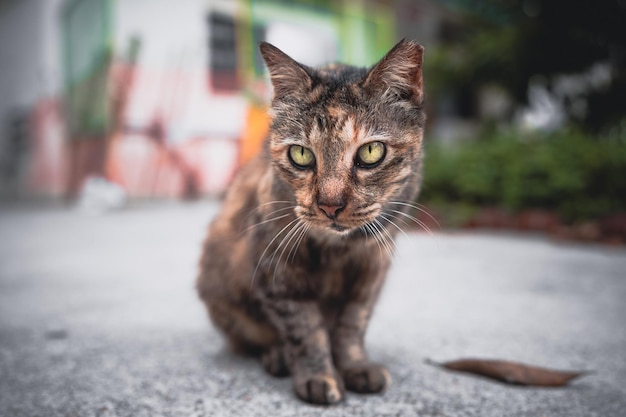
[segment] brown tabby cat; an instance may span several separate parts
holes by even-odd
[[[369,360],[364,348],[365,331],[390,263],[395,235],[400,229],[397,223],[414,218],[408,213],[419,189],[422,159],[421,147],[424,122],[422,76],[422,46],[403,39],[371,70],[337,65],[317,70],[297,63],[271,44],[261,43],[260,50],[269,70],[274,90],[271,131],[262,154],[242,169],[229,190],[222,211],[212,224],[204,248],[197,288],[215,325],[225,333],[236,350],[260,353],[264,368],[272,375],[292,375],[296,394],[306,402],[330,405],[343,399],[346,389],[362,393],[375,393],[383,390],[390,384],[390,375],[384,367]]]

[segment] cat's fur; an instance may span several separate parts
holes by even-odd
[[[307,402],[326,404],[338,402],[344,397],[346,389],[364,393],[380,392],[388,386],[391,377],[385,367],[369,361],[363,345],[366,328],[389,266],[394,237],[401,225],[412,218],[407,213],[418,192],[421,173],[421,148],[424,123],[422,77],[422,46],[404,39],[370,70],[338,65],[316,70],[297,63],[272,45],[265,43],[260,46],[274,89],[271,132],[261,155],[241,169],[229,190],[221,212],[211,225],[201,262],[197,288],[214,324],[223,331],[235,349],[260,352],[263,365],[273,375],[292,375],[295,393]],[[377,166],[364,166],[356,157],[359,147],[372,142],[382,142],[386,148],[383,160]],[[292,145],[305,147],[314,154],[314,164],[304,169],[295,165],[289,155]]]

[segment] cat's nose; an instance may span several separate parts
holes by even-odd
[[[343,210],[345,206],[344,202],[328,203],[322,202],[318,202],[318,206],[325,214],[329,219],[335,219],[339,212]]]

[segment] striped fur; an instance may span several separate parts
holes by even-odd
[[[222,330],[236,350],[259,354],[267,371],[274,375],[292,375],[295,392],[304,401],[329,405],[344,399],[345,389],[366,393],[383,391],[390,382],[389,374],[383,366],[370,362],[363,345],[365,331],[394,251],[394,236],[411,217],[408,211],[419,190],[422,159],[422,135],[424,123],[422,79],[422,47],[404,39],[371,69],[335,65],[320,69],[309,68],[294,61],[272,45],[262,43],[261,51],[269,69],[274,91],[271,131],[261,155],[241,170],[230,189],[221,212],[211,225],[200,264],[197,288],[214,324]],[[357,159],[359,148],[372,142],[382,142],[385,149],[384,158],[374,166],[366,166]],[[300,146],[312,151],[315,164],[302,169],[289,158],[290,146]]]

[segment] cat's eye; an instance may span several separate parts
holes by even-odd
[[[357,154],[356,162],[357,166],[364,168],[372,168],[378,165],[383,159],[385,157],[386,151],[385,145],[381,142],[371,142],[362,146],[358,149]]]
[[[315,162],[315,158],[312,152],[308,149],[304,147],[297,145],[292,145],[289,149],[289,157],[292,163],[297,167],[302,169],[312,167]]]

